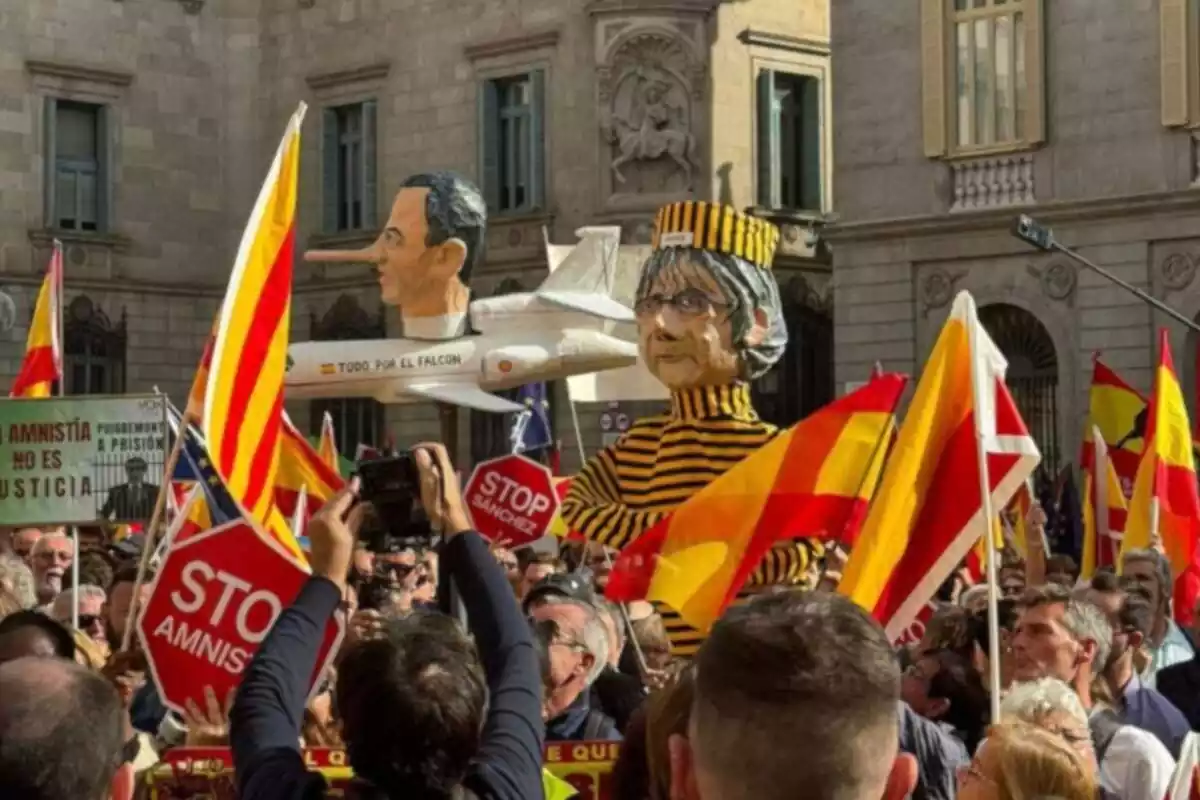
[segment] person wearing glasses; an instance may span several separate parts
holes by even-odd
[[[691,201],[669,204],[657,213],[651,254],[643,267],[634,299],[641,359],[652,375],[671,391],[670,413],[639,419],[620,439],[591,458],[572,483],[560,513],[568,526],[596,543],[620,550],[713,480],[775,437],[777,427],[759,418],[751,399],[751,383],[766,374],[782,355],[788,339],[777,282],[770,269],[781,232],[776,226],[723,205]],[[824,548],[814,539],[777,544],[746,583],[747,587],[798,583]],[[682,622],[676,612],[662,609],[675,655],[694,655],[704,636]]]
[[[87,636],[94,643],[106,651],[110,645],[107,639],[103,612],[107,597],[105,591],[98,586],[85,584],[79,586],[79,607],[78,630]],[[63,625],[70,626],[72,622],[74,595],[73,590],[69,588],[56,597],[50,608],[50,616]]]

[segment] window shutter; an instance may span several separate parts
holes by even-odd
[[[541,209],[545,208],[546,184],[546,149],[545,142],[546,114],[545,89],[545,70],[538,69],[531,72],[530,76],[531,90],[530,139],[530,205],[532,209]]]
[[[927,157],[934,158],[945,156],[947,145],[946,91],[947,81],[946,41],[946,25],[947,13],[946,0],[921,0],[921,38],[922,104],[924,151]]]
[[[362,153],[363,163],[362,167],[363,183],[363,230],[374,231],[378,226],[377,168],[377,100],[368,100],[362,103]]]
[[[49,229],[58,228],[55,194],[56,178],[56,117],[57,105],[55,97],[44,97],[43,144],[44,177],[43,184],[44,214],[44,226]]]
[[[334,108],[326,108],[323,113],[322,186],[323,218],[323,228],[325,232],[334,232],[338,230],[339,206],[340,199],[338,188],[338,115]]]
[[[1026,0],[1026,9],[1024,17],[1025,33],[1025,63],[1027,109],[1023,134],[1026,143],[1031,145],[1043,143],[1046,138],[1045,51],[1044,0]]]
[[[96,201],[96,226],[98,231],[111,231],[114,221],[113,211],[114,175],[114,165],[113,160],[115,128],[114,122],[115,110],[108,106],[98,106],[96,110],[97,160]]]
[[[801,80],[802,137],[801,148],[801,205],[804,210],[817,211],[822,210],[822,189],[823,179],[821,150],[822,140],[822,83],[817,77],[806,77]]]
[[[479,84],[478,114],[479,158],[479,180],[489,210],[499,209],[499,146],[497,125],[499,116],[499,99],[496,85],[493,81],[485,80]]]
[[[757,76],[756,105],[757,127],[757,193],[758,205],[765,208],[774,208],[778,206],[777,195],[779,153],[778,122],[774,109],[775,74],[774,70],[762,69]]]
[[[1162,124],[1166,126],[1182,126],[1189,122],[1188,44],[1190,37],[1188,25],[1188,5],[1191,0],[1160,0],[1160,28],[1161,50],[1160,58],[1161,82],[1161,112]]]

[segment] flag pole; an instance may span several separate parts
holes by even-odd
[[[640,645],[637,641],[627,607],[624,603],[615,603],[619,611],[622,624],[628,632],[627,640],[632,645],[638,666],[643,678],[649,675],[648,663]],[[579,469],[582,470],[587,461],[585,447],[583,442],[582,431],[575,402],[572,398],[569,378],[564,383],[564,388],[570,413],[580,461]],[[613,562],[607,547],[601,544],[601,552],[611,575],[613,567]]]
[[[164,474],[146,532],[124,631],[120,649],[123,653],[129,649],[132,639],[133,626],[139,609],[140,590],[145,581],[157,536],[157,530],[165,509],[166,501],[171,488],[171,480],[180,457],[190,418],[185,412],[181,417],[175,440],[164,464]],[[161,396],[155,386],[155,394]]]
[[[989,673],[991,718],[996,721],[1000,719],[1001,682],[999,634],[997,571],[997,556],[992,529],[994,514],[992,503],[985,437],[982,414],[991,409],[991,404],[983,406],[981,392],[984,377],[980,373],[980,356],[978,344],[979,322],[972,301],[968,323],[968,339],[971,379],[972,400],[980,498],[985,538],[989,652]]]
[[[52,242],[51,273],[48,277],[53,282],[52,293],[54,301],[51,310],[54,317],[51,324],[55,327],[54,334],[57,347],[52,349],[52,357],[56,359],[58,375],[56,396],[62,399],[65,395],[65,348],[64,299],[63,295],[64,281],[64,273],[63,246],[61,240],[55,238]],[[69,528],[73,551],[71,575],[72,597],[72,627],[77,630],[79,626],[79,580],[80,545],[78,527],[72,524]]]

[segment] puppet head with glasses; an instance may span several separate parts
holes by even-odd
[[[787,343],[787,332],[781,309],[779,289],[770,268],[779,238],[779,228],[763,220],[745,215],[728,206],[692,201],[671,204],[658,211],[653,239],[654,250],[643,267],[636,294],[635,308],[642,359],[651,373],[669,389],[680,390],[752,381],[766,373],[780,357]]]

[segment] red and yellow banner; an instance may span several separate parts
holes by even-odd
[[[1200,570],[1200,495],[1197,488],[1191,428],[1181,388],[1174,369],[1167,331],[1163,329],[1159,338],[1160,356],[1146,422],[1146,443],[1136,478],[1123,539],[1122,553],[1132,549],[1149,547],[1157,534],[1171,563],[1176,577],[1175,612],[1177,619],[1190,623],[1194,611],[1196,578]]]
[[[957,568],[974,545],[990,530],[996,512],[1003,509],[1040,462],[1040,455],[1003,380],[1007,363],[980,324],[972,297],[960,292],[923,371],[862,532],[846,566],[838,591],[872,612],[894,640],[903,634],[946,578]],[[984,512],[980,472],[980,446],[986,467],[991,514]]]
[[[24,357],[18,373],[10,390],[10,398],[45,398],[51,395],[54,382],[62,379],[62,344],[59,340],[62,317],[62,286],[63,272],[61,243],[55,242],[46,275],[38,294],[27,339]]]
[[[299,432],[285,413],[283,422],[280,461],[274,488],[275,502],[280,512],[290,518],[294,516],[301,493],[307,493],[307,507],[302,517],[305,523],[329,500],[344,487],[345,482],[339,475]]]
[[[1098,427],[1092,427],[1093,460],[1091,468],[1084,472],[1083,526],[1084,538],[1080,577],[1089,580],[1098,568],[1117,565],[1120,544],[1119,529],[1113,528],[1113,519],[1117,517],[1122,525],[1127,521],[1127,501],[1105,441]],[[1103,476],[1103,482],[1095,480],[1096,473]]]
[[[875,490],[886,451],[885,444],[907,377],[894,374],[878,376],[856,391],[838,399],[780,435],[694,495],[677,510],[624,548],[611,573],[605,595],[619,601],[646,599],[667,603],[690,626],[706,632],[777,541],[802,538],[854,540],[856,524]]]
[[[318,451],[320,458],[332,471],[340,476],[340,458],[337,446],[332,416],[328,411],[323,415]]]
[[[296,557],[301,550],[274,506],[274,489],[279,466],[283,419],[283,387],[289,337],[292,284],[295,212],[300,149],[300,130],[305,110],[302,104],[289,122],[242,239],[220,315],[205,395],[203,428],[214,465],[231,494],[253,519],[265,524]]]
[[[1106,365],[1097,354],[1093,361],[1093,374],[1089,397],[1089,415],[1084,429],[1085,435],[1081,450],[1081,468],[1085,473],[1091,471],[1094,460],[1093,428],[1098,428],[1108,449],[1109,458],[1118,477],[1125,499],[1130,498],[1144,446],[1147,405],[1146,398]],[[1108,520],[1113,531],[1123,531],[1125,526],[1125,513],[1123,508]]]

